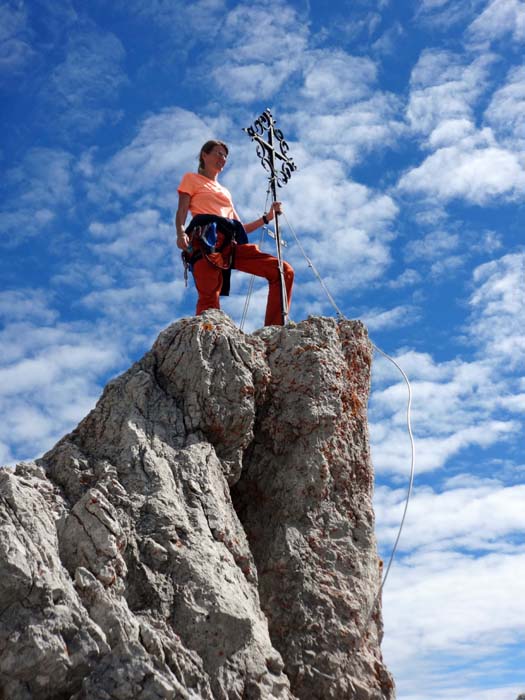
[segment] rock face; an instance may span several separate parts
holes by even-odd
[[[382,575],[373,533],[372,484],[366,417],[372,349],[360,322],[312,318],[295,326],[267,328],[251,336],[243,335],[222,312],[214,311],[175,323],[163,332],[145,357],[108,385],[94,410],[39,461],[0,471],[0,700],[264,699],[269,698],[388,700],[395,698],[392,679],[379,654],[382,633],[380,609],[369,615]]]

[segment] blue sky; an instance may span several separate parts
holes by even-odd
[[[266,179],[249,138],[241,131],[269,106],[286,136],[298,170],[281,193],[288,219],[346,316],[366,321],[373,341],[396,358],[411,378],[414,393],[413,422],[418,454],[416,486],[399,552],[384,594],[385,657],[396,679],[400,700],[511,700],[525,689],[525,551],[523,415],[525,410],[525,251],[523,240],[525,193],[525,5],[524,0],[430,0],[327,3],[320,0],[252,2],[153,0],[74,1],[12,0],[0,4],[1,178],[0,240],[1,253],[0,463],[8,464],[40,455],[91,409],[106,381],[145,353],[163,326],[194,311],[195,289],[185,289],[172,225],[177,185],[183,173],[196,168],[199,146],[213,136],[230,144],[230,160],[221,180],[232,190],[237,210],[246,221],[261,215],[266,203]],[[369,418],[375,468],[378,537],[385,556],[394,538],[406,492],[410,451],[405,425],[406,389],[398,372],[376,356]],[[287,257],[298,273],[291,319],[334,313],[284,224]],[[241,318],[248,279],[238,273],[223,309],[237,321]],[[262,326],[266,290],[257,285],[246,329]]]

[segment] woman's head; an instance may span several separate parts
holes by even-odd
[[[198,172],[201,173],[205,170],[205,164],[203,154],[207,155],[211,153],[216,149],[219,149],[225,152],[227,157],[229,150],[227,146],[224,142],[217,140],[208,140],[202,147],[199,154],[199,163]]]

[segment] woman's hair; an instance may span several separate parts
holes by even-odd
[[[199,154],[199,163],[198,172],[202,173],[204,169],[204,162],[202,158],[202,153],[209,154],[216,146],[220,146],[224,148],[227,155],[229,152],[228,146],[224,142],[217,140],[208,140],[202,147]]]

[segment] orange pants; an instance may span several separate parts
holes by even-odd
[[[265,319],[265,325],[282,325],[280,278],[277,258],[260,250],[256,244],[244,244],[236,246],[234,268],[247,273],[266,278],[269,283],[269,288]],[[193,267],[193,273],[198,295],[196,311],[197,316],[207,309],[220,308],[219,298],[222,285],[222,270],[215,268],[204,258],[197,261]],[[294,270],[288,263],[283,261],[283,266],[288,305],[290,305],[294,275]]]

